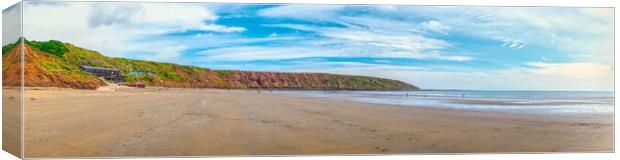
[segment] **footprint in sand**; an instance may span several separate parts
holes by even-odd
[[[375,146],[375,150],[382,152],[389,152],[389,149],[388,148],[376,147]]]

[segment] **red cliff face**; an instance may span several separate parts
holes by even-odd
[[[215,72],[209,70],[202,74],[191,74],[181,70],[178,70],[176,73],[185,77],[190,77],[186,80],[178,81],[169,80],[165,80],[155,77],[153,81],[150,85],[163,87],[186,88],[225,88],[217,83],[220,79]]]
[[[156,78],[150,85],[153,86],[182,88],[213,88],[242,89],[259,88],[266,89],[295,89],[318,90],[418,90],[419,88],[399,81],[388,79],[370,77],[358,76],[341,75],[321,73],[295,73],[273,72],[234,71],[213,71],[209,70],[206,74],[199,75],[184,73],[177,73],[191,78],[190,79],[181,81],[164,80]]]
[[[29,87],[60,87],[67,88],[90,89],[94,89],[105,84],[94,76],[79,72],[60,72],[50,71],[43,68],[42,63],[51,64],[56,64],[63,63],[51,57],[47,54],[41,53],[27,46],[24,47],[23,66],[23,72],[24,76],[23,78],[24,86]],[[21,86],[21,81],[22,64],[21,57],[21,47],[16,47],[15,49],[3,56],[3,86]]]
[[[19,47],[14,47],[16,48],[11,51],[3,56],[2,67],[3,65],[2,72],[3,86],[21,86],[21,71],[22,73],[21,64],[22,66],[21,57],[21,48]]]

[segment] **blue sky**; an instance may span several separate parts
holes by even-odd
[[[183,4],[139,3],[26,2],[24,13],[24,37],[35,40],[56,39],[99,51],[108,56],[176,63],[218,69],[295,72],[321,72],[372,76],[396,79],[429,89],[545,90],[613,90],[613,9],[609,8],[493,7],[445,6],[342,5],[266,5],[244,4],[190,3]]]

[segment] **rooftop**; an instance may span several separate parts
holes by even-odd
[[[119,70],[111,68],[97,67],[90,66],[86,66],[82,65],[83,66],[79,66],[85,69],[92,69],[103,70],[118,71],[119,71]]]

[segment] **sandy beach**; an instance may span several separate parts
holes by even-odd
[[[218,156],[243,155],[372,154],[441,153],[538,152],[613,152],[613,115],[575,117],[571,116],[549,116],[487,111],[472,111],[364,103],[325,98],[300,96],[247,90],[187,89],[158,89],[110,91],[59,89],[30,89],[25,92],[25,157],[162,156]]]
[[[3,131],[2,136],[2,149],[18,157],[21,156],[21,128],[20,106],[21,94],[20,96],[19,88],[15,87],[9,88],[4,88],[2,92],[2,105],[3,109],[2,116],[2,127]]]

